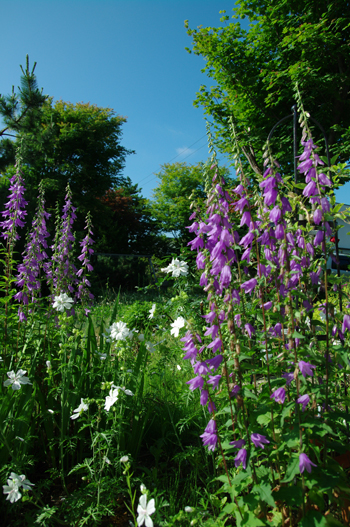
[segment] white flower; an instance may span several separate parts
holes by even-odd
[[[105,400],[105,404],[104,409],[108,412],[110,409],[118,399],[119,389],[119,387],[114,387],[114,385],[113,384],[109,392],[109,394]]]
[[[125,340],[130,334],[130,332],[128,328],[126,323],[119,321],[121,322],[116,322],[111,325],[109,329],[110,329],[110,334],[112,339],[115,340]]]
[[[172,259],[172,262],[166,268],[162,268],[161,271],[168,273],[172,273],[173,278],[174,277],[185,276],[188,274],[188,265],[185,261],[180,261],[176,258],[177,259]]]
[[[14,390],[18,390],[21,388],[21,384],[31,384],[28,378],[24,376],[26,372],[26,370],[24,370],[20,369],[16,374],[13,370],[9,372],[7,372],[8,380],[4,381],[4,386],[8,386],[12,385],[12,389]]]
[[[53,308],[57,310],[58,311],[62,312],[66,309],[71,309],[73,302],[74,304],[74,300],[69,297],[66,293],[63,293],[59,295],[54,297],[54,299]]]
[[[51,362],[50,361],[46,361],[46,365],[48,370],[50,370],[52,366],[51,367]]]
[[[146,493],[147,491],[146,486],[143,484],[140,485],[140,490],[142,494]]]
[[[83,398],[81,398],[81,402],[77,409],[75,409],[73,414],[70,418],[74,420],[81,416],[83,412],[88,410],[88,404],[87,404],[83,402]]]
[[[110,465],[111,463],[111,461],[107,458],[109,457],[105,456],[103,458],[104,462]]]
[[[184,327],[186,322],[184,318],[181,316],[177,318],[171,325],[172,328],[170,332],[174,337],[178,337],[179,335],[179,330]]]
[[[129,457],[126,455],[124,456],[120,459],[121,464],[122,463],[127,463],[129,461]]]
[[[152,308],[149,310],[149,314],[150,313],[148,318],[151,319],[153,318],[156,310],[156,304],[154,304],[156,303],[152,304]]]
[[[0,362],[3,362],[3,360],[1,356],[0,358]]]
[[[195,509],[193,507],[187,506],[186,506],[184,510],[186,511],[184,512],[190,513],[194,512]]]
[[[153,353],[155,350],[155,346],[150,342],[148,340],[145,344],[147,350],[151,353]]]
[[[3,494],[8,494],[8,495],[6,499],[13,503],[17,501],[22,497],[21,493],[19,492],[19,488],[17,482],[17,481],[10,479],[7,480],[8,485],[4,485],[3,488]]]
[[[13,503],[19,500],[22,496],[18,489],[22,486],[23,490],[30,490],[33,485],[29,480],[27,480],[25,475],[21,475],[19,476],[11,471],[10,477],[7,481],[8,485],[3,485],[3,493],[8,495],[6,499]]]
[[[177,365],[177,369],[180,371],[181,370],[181,366],[179,365]]]
[[[137,337],[140,342],[144,341],[145,338],[143,333],[140,333]]]
[[[143,493],[139,500],[139,504],[137,508],[138,517],[137,518],[137,525],[140,526],[144,524],[147,527],[153,527],[153,521],[149,516],[155,512],[155,502],[152,498],[147,505],[147,495]]]
[[[50,414],[54,414],[54,411],[52,409],[48,409],[48,411]]]

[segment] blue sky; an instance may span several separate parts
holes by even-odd
[[[73,103],[86,102],[113,109],[116,113],[127,117],[127,122],[123,127],[122,145],[137,152],[127,157],[124,174],[141,187],[143,196],[151,197],[152,190],[157,184],[156,174],[164,163],[179,161],[194,163],[207,160],[208,156],[204,115],[202,109],[193,107],[193,101],[201,84],[209,85],[209,79],[200,71],[204,66],[204,60],[185,51],[184,47],[191,47],[191,40],[183,25],[187,18],[192,29],[198,26],[221,26],[219,10],[225,10],[231,16],[234,1],[218,0],[1,0],[1,34],[3,45],[0,57],[0,94],[10,93],[13,84],[17,87],[20,77],[20,64],[25,65],[25,56],[29,53],[30,63],[37,62],[36,72],[39,84],[45,94]],[[337,196],[339,200],[350,204],[350,192],[342,190]],[[225,158],[219,156],[220,161],[225,165]]]

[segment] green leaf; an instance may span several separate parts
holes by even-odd
[[[272,493],[271,485],[262,482],[253,486],[252,492],[258,494],[261,500],[265,502],[272,507],[275,507],[275,501],[273,497],[271,491]]]
[[[243,517],[243,519],[240,514],[237,510],[235,512],[237,524],[237,527],[263,527],[266,525],[262,521],[255,516],[253,512],[249,511],[244,512]]]
[[[295,476],[295,475],[299,473],[299,456],[295,455],[293,455],[290,463],[287,468],[286,474],[284,478],[281,482],[282,483],[287,483],[291,481],[292,481]]]
[[[325,516],[324,516],[318,511],[314,510],[310,510],[304,518],[300,521],[299,526],[302,527],[327,527],[327,522]]]
[[[267,413],[259,415],[257,418],[257,422],[262,425],[268,425],[271,421],[271,412],[267,412]]]
[[[302,489],[300,486],[296,486],[285,486],[281,487],[278,491],[273,493],[273,498],[274,496],[275,501],[280,501],[284,502],[289,506],[298,506],[302,503],[302,499],[303,495]]]
[[[292,335],[292,338],[305,339],[305,336],[300,333],[296,331],[294,331]]]
[[[255,400],[256,402],[258,399],[258,397],[251,391],[245,387],[243,389],[243,393],[244,397],[249,398],[251,398]]]

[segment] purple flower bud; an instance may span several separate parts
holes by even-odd
[[[236,314],[234,317],[235,324],[236,324],[239,329],[241,326],[241,316],[240,314]]]
[[[208,412],[211,413],[216,412],[216,406],[214,402],[212,401],[210,401],[208,405]]]
[[[317,208],[314,213],[313,217],[314,223],[318,225],[320,224],[322,220],[323,214],[321,209]]]
[[[294,373],[284,373],[283,372],[282,377],[286,379],[286,384],[287,386],[291,384],[291,383],[294,379]]]
[[[322,198],[321,199],[321,206],[324,213],[326,213],[330,212],[330,204],[328,200],[328,198],[324,197]]]

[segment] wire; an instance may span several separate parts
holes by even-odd
[[[206,134],[203,136],[188,147],[180,153],[171,159],[166,163],[164,164],[167,164],[174,160],[180,156],[185,152],[200,141],[205,137],[207,137],[207,134]],[[143,181],[154,175],[154,171],[147,176],[139,181],[138,184],[138,185]],[[192,152],[187,156],[183,159],[185,159],[199,150],[205,146],[204,144],[203,146],[193,152]]]

